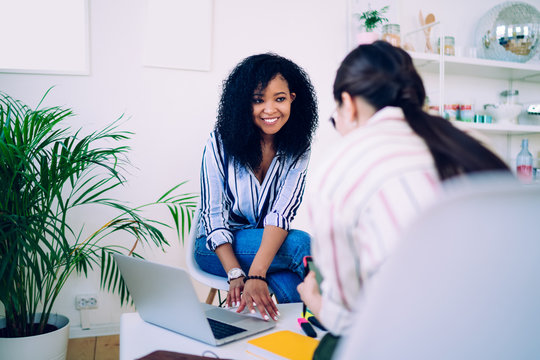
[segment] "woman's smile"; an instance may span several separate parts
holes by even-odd
[[[268,124],[273,124],[277,122],[279,118],[280,117],[274,117],[270,118],[262,118],[263,121]]]
[[[264,136],[272,137],[286,124],[289,119],[291,111],[291,105],[296,95],[290,92],[288,84],[281,74],[277,74],[273,79],[268,82],[267,86],[263,89],[259,88],[255,90],[252,101],[253,111],[253,120],[255,124],[260,130]]]

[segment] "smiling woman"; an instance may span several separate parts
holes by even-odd
[[[211,134],[203,154],[201,176],[201,217],[195,249],[195,258],[201,268],[210,273],[228,278],[230,286],[226,305],[237,306],[240,312],[247,306],[253,313],[257,307],[263,318],[277,320],[279,315],[269,293],[270,287],[280,303],[300,301],[296,286],[300,283],[303,273],[302,258],[310,252],[310,238],[307,233],[297,230],[290,230],[290,225],[302,200],[312,137],[318,121],[316,97],[308,76],[300,67],[291,61],[275,54],[259,54],[247,58],[235,67],[224,83],[215,130]]]

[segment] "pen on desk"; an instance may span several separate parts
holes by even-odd
[[[327,330],[319,321],[315,316],[311,315],[312,316],[308,316],[307,319],[310,323],[314,325],[320,329],[324,331],[328,331]]]
[[[304,318],[298,318],[297,320],[300,326],[307,336],[314,337],[318,336],[317,335],[316,331],[313,328],[309,322]]]
[[[306,314],[306,305],[307,304],[303,303],[303,307],[302,316],[303,317],[305,318]]]

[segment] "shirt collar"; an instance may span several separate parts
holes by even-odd
[[[377,123],[381,121],[388,120],[404,120],[404,115],[402,109],[398,107],[388,106],[378,111],[367,121],[367,125]]]

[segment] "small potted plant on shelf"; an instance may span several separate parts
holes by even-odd
[[[387,18],[382,15],[387,12],[390,6],[386,6],[378,10],[374,10],[370,8],[364,12],[354,14],[360,23],[360,28],[361,32],[357,34],[357,40],[359,45],[364,44],[371,43],[379,39],[380,39],[380,33],[375,31],[379,25],[389,21]]]
[[[167,206],[172,216],[178,237],[183,238],[188,233],[196,203],[196,195],[179,191],[182,183],[173,187],[157,200],[145,205],[135,206],[114,197],[126,181],[122,173],[128,164],[127,154],[130,149],[125,143],[133,133],[118,130],[118,120],[101,130],[83,136],[81,130],[72,132],[65,122],[72,114],[71,110],[57,107],[34,109],[0,92],[0,301],[4,308],[4,317],[0,316],[0,359],[64,359],[67,347],[69,321],[66,317],[54,313],[54,303],[69,277],[75,273],[84,275],[97,266],[101,271],[101,288],[120,294],[122,303],[128,301],[129,296],[112,256],[115,252],[140,257],[135,246],[148,244],[163,250],[169,244],[161,229],[172,227],[165,223],[145,216],[143,211],[150,206]],[[95,231],[76,225],[72,213],[84,209],[86,214],[111,214],[108,222]],[[117,240],[120,233],[129,233],[128,239]],[[54,338],[55,333],[60,337],[51,341],[49,334]]]

